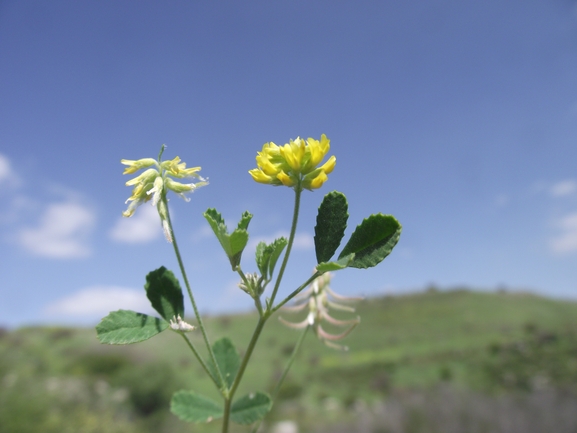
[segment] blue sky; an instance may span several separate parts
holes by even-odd
[[[246,171],[255,167],[255,154],[265,142],[285,143],[291,138],[328,136],[338,164],[321,191],[305,192],[293,259],[282,291],[286,294],[309,275],[314,265],[313,234],[316,212],[324,194],[336,189],[348,195],[350,211],[348,234],[370,213],[394,214],[405,227],[397,248],[379,267],[368,270],[346,270],[335,274],[332,286],[339,293],[370,295],[418,290],[432,284],[447,288],[462,285],[489,290],[501,287],[569,299],[577,299],[577,2],[568,0],[532,1],[290,1],[153,2],[149,1],[2,1],[0,7],[0,326],[57,323],[93,325],[110,310],[121,308],[149,311],[142,287],[146,273],[162,265],[176,271],[176,262],[151,206],[142,206],[131,220],[120,217],[130,192],[119,160],[155,157],[164,142],[168,159],[178,155],[190,166],[200,166],[210,185],[195,192],[188,204],[174,196],[170,203],[177,234],[202,312],[240,311],[251,307],[201,213],[215,206],[233,226],[245,209],[253,213],[250,247],[242,258],[244,271],[256,271],[252,258],[255,244],[289,232],[293,191],[254,183]]]

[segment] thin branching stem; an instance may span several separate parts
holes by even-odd
[[[306,326],[299,338],[296,344],[286,365],[281,377],[271,395],[272,400],[275,400],[282,385],[293,363],[308,332],[310,326]]]
[[[268,307],[267,309],[271,309],[274,303],[274,300],[276,296],[288,261],[294,240],[295,235],[298,221],[298,217],[300,208],[300,199],[302,191],[301,182],[300,179],[295,188],[295,198],[293,215],[292,224],[286,251],[283,260],[281,267],[278,274]]]
[[[173,228],[167,202],[165,193],[162,197],[163,202],[166,207],[166,216],[174,249],[187,291],[200,329],[206,346],[218,376],[218,380],[220,383],[219,388],[224,394],[226,391],[226,387],[225,382],[217,362],[209,340],[200,314],[195,301],[188,278],[186,273]]]
[[[227,398],[225,398],[225,405],[223,419],[223,428],[222,432],[226,433],[225,425],[228,426],[230,415],[230,404],[239,385],[254,349],[267,319],[261,316],[258,321],[246,351],[234,381],[229,391]]]
[[[267,306],[267,310],[260,316],[238,371],[234,381],[225,399],[225,408],[223,418],[223,433],[227,432],[230,415],[230,405],[241,381],[249,361],[265,324],[271,314],[272,306],[280,285],[288,260],[294,239],[298,220],[298,216],[300,208],[300,197],[302,192],[302,188],[300,182],[295,187],[295,199],[292,224],[286,251],[270,300]]]
[[[290,357],[280,378],[271,394],[271,400],[274,402],[283,383],[293,363],[308,332],[310,326],[306,326],[299,337],[299,338],[293,349]],[[262,422],[261,418],[256,424],[251,431],[251,433],[256,433],[258,430]]]
[[[309,279],[290,294],[282,301],[280,303],[270,310],[269,315],[270,316],[271,315],[292,299],[296,296],[307,286],[312,283],[318,277],[323,274],[317,270]]]
[[[225,398],[224,411],[223,421],[222,426],[222,433],[228,433],[228,429],[230,416],[230,411],[232,400],[232,396],[227,397],[229,398]]]
[[[208,367],[194,346],[194,345],[190,340],[187,335],[183,333],[179,333],[183,338],[201,365],[204,370],[218,388],[220,387],[217,378],[214,377],[212,373],[208,368]]]

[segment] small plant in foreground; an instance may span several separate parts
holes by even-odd
[[[181,196],[209,183],[198,174],[200,167],[189,168],[178,158],[162,161],[163,145],[157,159],[121,160],[127,167],[124,173],[129,174],[145,169],[140,175],[125,184],[134,187],[128,209],[122,214],[129,218],[140,204],[150,201],[157,208],[166,238],[173,246],[183,279],[196,319],[195,326],[184,321],[184,297],[179,281],[172,272],[162,266],[146,275],[145,291],[159,318],[127,310],[112,311],[95,327],[100,342],[107,344],[129,344],[146,340],[168,329],[180,335],[222,396],[220,403],[190,390],[177,391],[172,397],[171,411],[182,420],[199,423],[222,419],[222,432],[228,432],[230,421],[244,425],[254,425],[253,432],[269,411],[282,384],[309,329],[313,329],[318,338],[331,347],[346,349],[333,342],[347,336],[359,322],[359,318],[339,320],[329,315],[329,309],[355,311],[350,307],[334,301],[348,301],[329,289],[330,273],[347,268],[369,268],[377,265],[390,253],[399,239],[402,227],[392,215],[372,214],[358,225],[337,258],[333,259],[345,233],[348,217],[348,204],[344,194],[334,191],[325,196],[318,210],[314,240],[317,262],[313,275],[278,302],[277,297],[294,241],[299,213],[302,190],[317,190],[327,181],[336,164],[336,158],[332,156],[320,166],[330,148],[330,140],[323,134],[319,140],[298,138],[282,146],[267,142],[256,156],[257,168],[248,171],[256,182],[292,188],[295,194],[293,218],[288,239],[281,237],[268,244],[262,241],[256,248],[256,266],[259,272],[245,273],[241,266],[241,258],[249,238],[248,228],[252,215],[245,211],[236,227],[231,233],[217,209],[208,209],[204,215],[228,258],[232,269],[240,278],[239,287],[252,298],[259,315],[253,334],[242,358],[231,340],[225,337],[211,344],[197,306],[182,260],[173,228],[167,203],[167,194],[170,189]],[[282,307],[287,311],[309,309],[305,321],[294,323],[281,319],[287,326],[303,329],[272,395],[257,390],[236,399],[235,395],[266,322]],[[205,360],[186,334],[199,329],[209,356]],[[340,334],[327,333],[321,326],[322,321],[347,329]],[[175,181],[188,177],[196,178],[199,182],[186,184]],[[270,283],[273,289],[263,301],[263,296]],[[280,268],[275,279],[274,271],[281,257]],[[298,303],[291,307],[285,304],[294,299]]]

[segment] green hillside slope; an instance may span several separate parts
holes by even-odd
[[[460,387],[482,386],[484,381],[520,375],[545,374],[565,380],[573,374],[577,384],[577,366],[570,363],[572,351],[577,350],[577,338],[573,338],[577,329],[577,303],[553,300],[522,293],[495,293],[455,290],[446,292],[436,291],[400,296],[367,299],[356,304],[361,323],[345,341],[350,351],[336,351],[325,346],[310,332],[280,394],[281,401],[289,402],[298,398],[313,409],[329,396],[346,405],[360,399],[367,401],[380,399],[397,389],[425,389],[441,382],[450,382]],[[68,420],[82,419],[99,410],[97,418],[109,417],[121,431],[130,432],[136,416],[146,420],[139,428],[179,431],[179,422],[165,416],[170,395],[178,389],[187,388],[218,398],[178,335],[166,332],[142,344],[118,347],[99,344],[92,329],[45,328],[24,328],[0,334],[0,426],[17,417],[22,422],[34,414],[36,420],[55,415],[50,405],[65,405]],[[272,388],[299,334],[272,319],[261,339],[248,370],[240,392]],[[230,316],[207,317],[206,323],[212,340],[227,334],[243,353],[257,319],[253,313]],[[282,316],[295,321],[301,317],[280,311]],[[559,364],[552,370],[542,365],[545,361]],[[201,335],[191,334],[194,341],[201,347]],[[56,431],[62,427],[58,420],[52,421]],[[15,424],[14,431],[40,431],[20,428]]]

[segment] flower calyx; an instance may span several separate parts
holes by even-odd
[[[260,297],[264,291],[265,287],[263,284],[263,278],[256,273],[251,274],[246,272],[244,279],[238,284],[239,288],[248,293],[254,300]]]
[[[174,331],[183,333],[186,332],[190,332],[196,329],[196,327],[187,323],[187,322],[183,321],[180,315],[176,316],[174,316],[170,321],[170,326]]]

